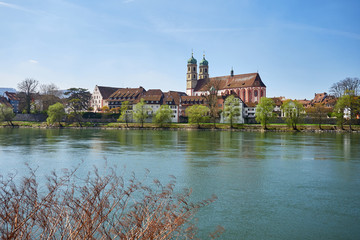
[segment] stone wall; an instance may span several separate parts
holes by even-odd
[[[43,114],[16,114],[15,118],[13,119],[16,121],[24,121],[41,122],[45,122],[47,117],[47,115]]]

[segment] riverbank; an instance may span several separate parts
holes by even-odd
[[[49,126],[44,122],[17,121],[13,121],[15,128],[74,128],[95,129],[124,129],[128,130],[132,129],[153,130],[199,130],[222,131],[242,131],[265,132],[339,132],[343,132],[360,133],[360,125],[353,125],[351,130],[347,124],[343,129],[335,125],[321,125],[321,130],[318,124],[306,124],[298,125],[297,130],[290,128],[285,124],[269,124],[266,130],[259,124],[234,124],[232,129],[229,124],[222,124],[218,123],[215,127],[214,124],[208,123],[200,124],[200,127],[194,124],[180,123],[165,124],[162,126],[152,123],[144,123],[143,127],[137,123],[131,123],[127,124],[123,123],[94,123],[84,122],[81,127],[76,123],[69,124],[63,122],[61,127],[59,125]],[[3,123],[0,127],[7,128],[13,127]]]

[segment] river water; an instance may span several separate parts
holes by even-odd
[[[80,171],[85,173],[95,166],[99,168],[109,165],[126,166],[126,172],[134,172],[140,176],[144,174],[146,169],[150,169],[150,176],[166,183],[170,179],[169,175],[174,175],[177,179],[176,189],[192,188],[194,201],[206,199],[213,194],[218,195],[218,200],[203,209],[197,214],[200,238],[207,239],[209,233],[221,224],[226,230],[220,239],[360,239],[360,134],[267,133],[212,131],[89,130],[81,129],[0,129],[0,173],[16,172],[20,176],[26,172],[25,161],[39,168],[36,174],[43,175],[48,174],[51,169],[70,168],[83,161]]]

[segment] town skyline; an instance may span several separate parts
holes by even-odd
[[[356,11],[360,8],[360,3],[356,1],[330,1],[314,3],[310,1],[295,2],[277,1],[271,3],[250,1],[229,1],[225,3],[200,1],[196,2],[186,1],[179,3],[163,1],[148,2],[139,0],[96,2],[79,1],[75,4],[68,1],[58,0],[42,2],[17,0],[11,1],[0,1],[0,35],[6,36],[0,39],[0,86],[17,88],[17,84],[26,78],[33,78],[42,83],[55,83],[61,89],[81,87],[93,90],[95,85],[125,88],[135,88],[141,86],[147,89],[186,91],[186,65],[193,48],[195,58],[200,61],[205,51],[209,66],[210,77],[229,75],[232,67],[236,74],[259,73],[267,88],[267,97],[275,97],[282,96],[294,99],[312,99],[315,93],[328,92],[332,84],[348,77],[360,77],[360,18]]]

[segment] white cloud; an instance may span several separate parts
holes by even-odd
[[[27,61],[30,63],[33,64],[38,64],[38,61],[31,59]]]
[[[20,6],[14,4],[10,4],[5,2],[0,1],[0,8],[1,6],[13,9],[22,11],[27,12],[33,13],[33,11],[27,9]]]
[[[124,0],[123,3],[129,3],[134,1],[136,0]]]

